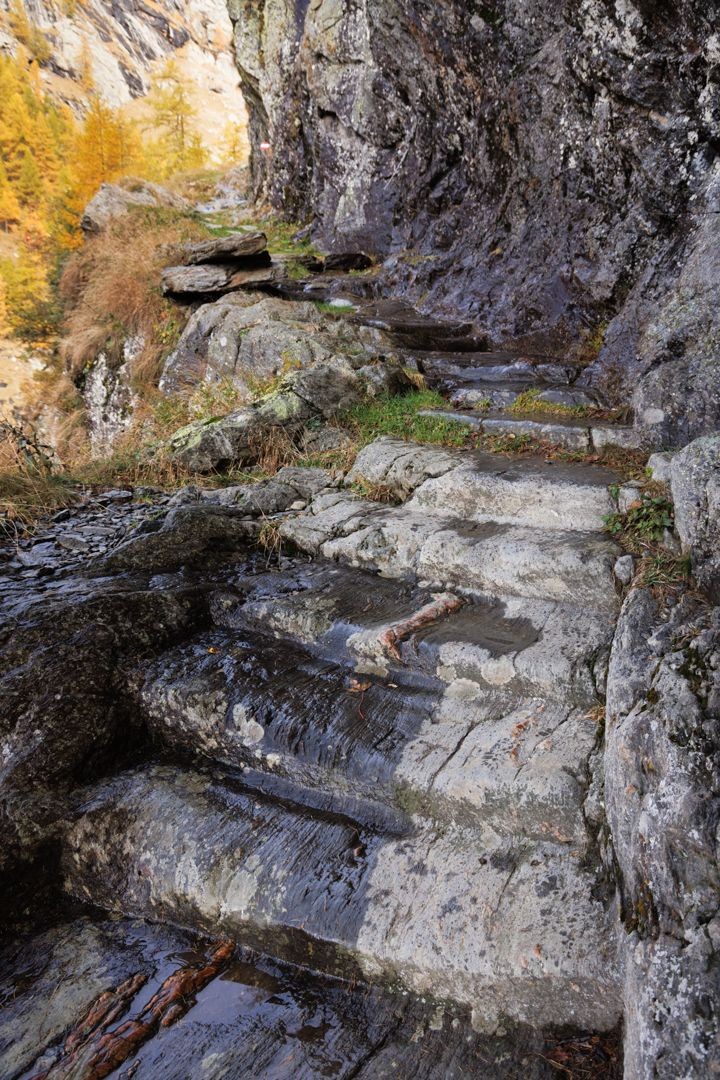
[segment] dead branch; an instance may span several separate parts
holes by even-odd
[[[181,968],[169,975],[137,1017],[127,1020],[112,1032],[108,1029],[127,1010],[138,991],[147,981],[147,974],[136,973],[114,990],[105,992],[98,997],[86,1015],[75,1026],[66,1039],[61,1058],[45,1072],[35,1074],[31,1080],[60,1080],[71,1075],[81,1076],[83,1080],[102,1080],[125,1062],[162,1027],[168,1027],[188,1011],[196,995],[222,971],[232,957],[235,947],[234,941],[226,940],[219,944],[208,961]]]
[[[432,623],[457,611],[465,604],[466,600],[449,593],[444,593],[436,596],[434,600],[406,619],[393,624],[379,635],[378,641],[384,651],[397,661],[401,659],[398,644]]]

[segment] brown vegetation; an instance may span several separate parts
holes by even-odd
[[[68,260],[60,282],[60,293],[66,312],[61,350],[66,369],[74,380],[104,350],[110,363],[120,363],[124,341],[130,338],[141,339],[143,344],[131,370],[133,383],[141,391],[157,383],[162,359],[175,345],[183,327],[183,318],[178,307],[163,297],[158,284],[162,268],[168,262],[168,249],[179,242],[206,237],[206,231],[193,217],[171,210],[142,209],[132,212],[117,220],[103,233],[91,239]]]

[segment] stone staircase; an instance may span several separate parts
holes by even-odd
[[[378,982],[470,1008],[474,1029],[491,1034],[509,1023],[600,1032],[615,1028],[622,1010],[615,958],[613,894],[596,851],[602,815],[593,763],[600,736],[595,718],[615,621],[614,545],[601,531],[614,475],[604,469],[417,446],[384,438],[362,451],[343,489],[316,493],[306,508],[271,518],[283,539],[302,554],[257,572],[239,568],[210,592],[210,625],[131,675],[135,706],[159,750],[156,761],[89,788],[64,838],[63,873],[67,891],[111,912],[193,928],[332,975]]]

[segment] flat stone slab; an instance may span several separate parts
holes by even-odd
[[[613,566],[618,552],[615,544],[601,534],[557,529],[551,530],[488,521],[477,523],[410,512],[409,508],[392,508],[343,493],[317,497],[303,515],[283,521],[279,529],[283,537],[306,551],[353,566],[375,569],[387,577],[414,577],[429,584],[476,592],[541,598],[605,610],[615,610],[617,603],[613,581]]]
[[[272,264],[240,270],[236,264],[217,263],[191,266],[181,266],[169,267],[161,272],[161,286],[164,296],[205,296],[220,295],[238,288],[257,287],[274,283],[281,271]]]
[[[380,439],[361,450],[348,477],[348,483],[365,482],[371,485],[383,485],[400,498],[412,497],[407,504],[409,510],[447,517],[452,516],[469,521],[525,524],[544,529],[603,530],[605,517],[617,510],[608,487],[618,483],[618,477],[611,470],[580,464],[555,464],[529,457],[516,462],[499,455],[474,451],[455,451],[417,445],[394,439]]]
[[[264,252],[267,246],[267,237],[263,231],[245,231],[185,245],[181,250],[182,261],[184,265],[190,266],[202,264],[223,263],[246,259]]]
[[[483,831],[585,844],[584,802],[588,761],[597,739],[597,728],[586,712],[593,695],[592,673],[595,657],[588,641],[584,662],[575,658],[577,683],[589,704],[580,709],[554,686],[549,701],[539,696],[557,672],[559,682],[574,665],[568,655],[543,666],[555,649],[579,653],[562,619],[543,647],[542,634],[526,619],[506,620],[491,610],[487,645],[471,640],[483,630],[472,625],[472,610],[454,634],[452,617],[406,644],[398,664],[380,650],[377,629],[353,633],[343,642],[343,619],[333,622],[331,596],[318,591],[293,608],[281,601],[250,600],[245,606],[233,606],[227,597],[217,596],[212,607],[225,618],[228,630],[202,634],[146,667],[138,703],[140,714],[158,739],[175,750],[188,751],[269,777],[274,791],[279,780],[288,781],[316,806],[331,798],[336,807],[369,820],[389,820],[384,807],[400,815],[418,813],[444,822],[462,820]],[[291,630],[317,638],[314,647],[287,638]],[[598,649],[596,628],[595,651],[607,655],[607,634]],[[271,627],[282,637],[267,636]]]
[[[433,410],[422,410],[419,415],[434,416],[468,426],[487,435],[505,435],[521,437],[526,436],[538,441],[586,452],[594,451],[599,452],[609,447],[631,450],[642,449],[642,435],[633,428],[595,422],[560,418],[551,419],[509,416],[486,415],[479,413],[437,409]]]
[[[524,390],[536,385],[538,381],[567,384],[577,375],[577,369],[558,358],[502,351],[466,351],[461,352],[443,351],[416,353],[412,356],[431,383],[438,383],[451,391],[463,389],[472,390],[489,382],[503,383],[509,380],[524,382]]]
[[[330,972],[358,970],[375,980],[399,981],[410,989],[471,1006],[475,1027],[494,1030],[501,1016],[539,1026],[569,1024],[608,1031],[619,1021],[620,1005],[609,909],[593,897],[594,882],[571,852],[552,844],[484,847],[459,827],[394,839],[365,830],[348,819],[255,798],[199,774],[183,773],[168,767],[151,767],[111,780],[93,792],[63,839],[63,869],[67,891],[107,909],[183,923]]]

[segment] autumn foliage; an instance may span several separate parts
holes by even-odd
[[[79,247],[82,239],[78,225],[83,209],[101,185],[131,174],[162,181],[175,173],[203,167],[207,152],[193,127],[194,113],[189,94],[176,65],[171,60],[157,76],[147,99],[147,120],[142,126],[119,110],[110,108],[94,88],[90,58],[82,65],[86,105],[84,115],[77,117],[66,107],[51,100],[42,87],[40,64],[46,59],[40,36],[19,7],[15,12],[15,34],[23,43],[14,56],[0,54],[0,307],[0,332],[40,338],[53,331],[57,314],[51,286],[67,253]]]

